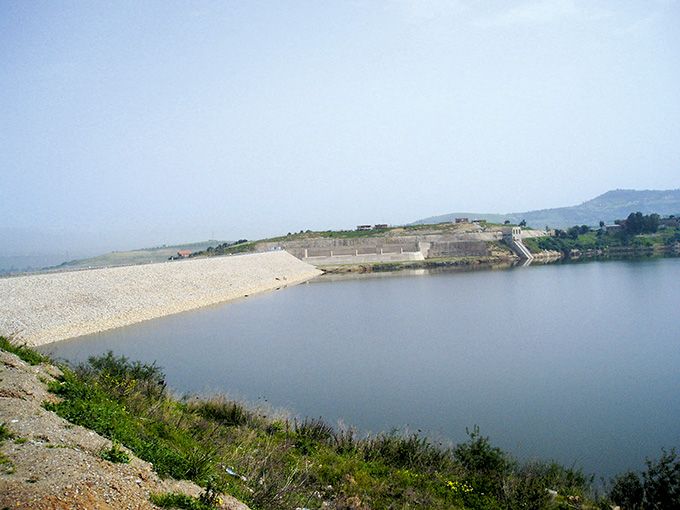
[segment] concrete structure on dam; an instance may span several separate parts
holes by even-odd
[[[492,257],[502,255],[511,258],[516,254],[521,258],[528,258],[524,253],[520,255],[504,236],[504,230],[499,228],[486,230],[476,225],[469,225],[469,230],[452,233],[440,233],[426,230],[412,233],[405,229],[396,233],[392,231],[386,235],[350,237],[317,237],[313,238],[258,242],[255,251],[268,251],[285,250],[302,260],[319,267],[341,265],[418,261],[431,259],[471,257]],[[518,239],[545,235],[544,231],[524,230],[519,229]]]
[[[513,251],[522,260],[532,261],[534,257],[522,241],[522,229],[519,227],[508,227],[503,229],[503,240]]]

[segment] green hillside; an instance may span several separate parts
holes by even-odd
[[[630,213],[639,211],[644,214],[657,213],[663,216],[672,214],[680,215],[680,189],[673,190],[612,190],[579,205],[566,207],[502,214],[490,213],[459,212],[426,218],[413,222],[417,224],[437,223],[452,220],[457,217],[463,217],[484,219],[491,222],[498,223],[508,220],[512,223],[518,223],[522,220],[526,220],[527,224],[536,228],[541,228],[547,225],[556,228],[564,228],[575,225],[584,225],[596,226],[601,221],[611,224],[614,220],[626,218]]]

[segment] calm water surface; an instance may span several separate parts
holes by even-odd
[[[108,350],[144,361],[157,361],[165,370],[170,386],[181,392],[222,392],[251,401],[264,401],[305,416],[322,416],[333,423],[339,420],[364,430],[379,431],[407,427],[443,440],[464,441],[466,428],[478,424],[494,443],[522,458],[554,459],[607,477],[625,469],[642,467],[645,456],[658,456],[661,447],[680,447],[680,258],[636,262],[612,262],[545,266],[469,273],[446,273],[321,281],[51,345],[47,350],[68,360],[81,360]]]

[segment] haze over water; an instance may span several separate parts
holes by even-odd
[[[365,279],[323,280],[218,306],[173,316],[49,346],[44,350],[73,361],[109,351],[163,366],[172,389],[182,392],[223,392],[252,401],[263,401],[308,416],[319,416],[376,432],[406,426],[445,441],[464,441],[466,428],[478,424],[494,443],[522,458],[554,459],[604,477],[642,466],[645,456],[657,457],[662,447],[680,446],[680,330],[678,322],[680,258],[642,261],[554,265],[499,271],[390,276]]]

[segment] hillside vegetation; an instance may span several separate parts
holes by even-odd
[[[596,252],[603,255],[615,253],[670,253],[677,252],[677,246],[680,241],[680,226],[659,226],[659,216],[655,214],[645,215],[639,212],[630,214],[626,220],[620,221],[620,227],[614,231],[604,226],[597,229],[590,228],[586,225],[576,225],[566,230],[556,230],[554,236],[537,237],[523,240],[524,244],[534,253],[544,250],[560,251],[568,258],[574,254],[579,254],[583,252]]]

